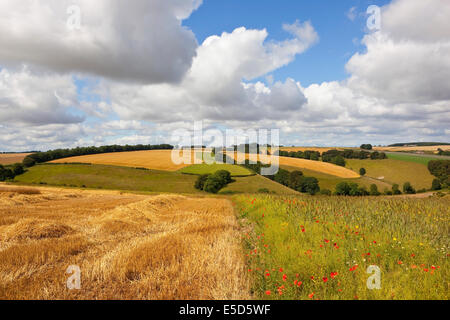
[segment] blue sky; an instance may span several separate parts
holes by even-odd
[[[284,23],[292,23],[297,20],[304,21],[310,20],[320,38],[319,43],[297,57],[294,62],[273,72],[274,79],[282,81],[288,77],[294,78],[305,86],[326,81],[342,80],[348,77],[344,65],[355,52],[364,50],[359,41],[364,37],[367,16],[365,14],[367,8],[371,5],[383,6],[391,1],[383,0],[335,0],[331,1],[319,0],[314,1],[300,0],[204,0],[203,4],[183,24],[191,29],[195,34],[200,44],[210,35],[219,35],[223,32],[231,32],[236,28],[244,26],[248,29],[267,29],[269,35],[268,40],[283,40],[290,36],[281,28]],[[356,8],[356,16],[353,22],[346,15],[352,7]]]

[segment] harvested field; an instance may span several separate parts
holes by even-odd
[[[123,194],[113,191],[93,191],[40,188],[40,194],[21,194],[9,186],[9,192],[0,192],[0,299],[216,299],[250,299],[238,224],[234,215],[232,204],[228,200],[209,198],[192,198],[176,195],[150,196]],[[81,290],[70,290],[65,286],[70,275],[65,272],[70,265],[79,266],[81,271]]]
[[[406,152],[404,151],[412,152],[416,151],[431,152],[437,152],[439,148],[445,151],[449,151],[450,149],[450,145],[441,145],[437,146],[418,146],[398,147],[374,147],[374,150],[381,151],[386,151],[399,152],[401,151]]]
[[[14,153],[12,154],[0,154],[0,164],[5,165],[11,164],[18,163],[22,162],[25,157],[31,153]]]
[[[171,157],[172,150],[151,150],[149,151],[143,151],[123,152],[99,154],[65,158],[52,161],[50,163],[85,163],[109,165],[144,168],[156,170],[172,171],[176,171],[194,163],[195,155],[196,151],[192,151],[191,155],[191,159],[186,159],[186,164],[174,164]]]
[[[283,151],[295,152],[300,151],[304,152],[305,151],[317,151],[321,153],[331,150],[336,150],[334,149],[340,150],[349,149],[351,148],[337,147],[281,147],[280,150]]]

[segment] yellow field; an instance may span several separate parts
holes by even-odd
[[[5,165],[22,162],[25,157],[31,153],[16,153],[14,154],[0,154],[0,164]]]
[[[153,150],[149,151],[140,151],[126,152],[110,153],[90,155],[66,158],[51,161],[51,163],[85,163],[134,167],[139,167],[156,170],[172,171],[176,171],[190,165],[191,164],[174,164],[171,158],[171,154],[172,150]],[[192,151],[191,156],[192,162],[195,156],[195,151]]]
[[[244,158],[254,161],[259,161],[263,163],[274,163],[278,160],[280,166],[287,166],[294,167],[300,169],[307,169],[331,175],[342,178],[358,178],[361,176],[355,172],[344,167],[339,166],[326,162],[309,160],[296,158],[284,157],[267,156],[252,154],[246,154]],[[244,155],[235,153],[234,157],[238,160],[238,157],[244,157]]]
[[[235,218],[232,205],[228,200],[211,198],[190,198],[176,195],[150,196],[122,194],[118,192],[88,191],[44,188],[34,189],[0,186],[0,299],[207,299],[250,299],[249,288],[245,270],[238,223]],[[70,265],[80,266],[81,274],[81,290],[68,290],[66,283],[71,274],[65,274]]]
[[[331,150],[343,150],[346,148],[336,147],[281,147],[280,150],[285,151],[289,151],[289,152],[293,151],[294,152],[301,151],[303,152],[308,150],[309,151],[317,151],[321,153],[324,152]]]
[[[450,149],[450,145],[442,145],[440,146],[421,146],[401,147],[374,147],[374,150],[383,151],[393,151],[391,152],[400,151],[409,151],[413,152],[414,151],[418,151],[437,152],[439,148],[445,151],[449,151]]]

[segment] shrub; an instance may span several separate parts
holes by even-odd
[[[259,193],[269,194],[270,192],[271,191],[266,188],[262,188],[258,190],[258,194]]]
[[[380,191],[379,193],[378,188],[376,184],[371,184],[370,189],[370,195],[374,196],[378,196],[380,195]]]
[[[204,189],[204,185],[206,181],[209,176],[209,174],[204,174],[206,175],[200,175],[197,179],[195,183],[195,188],[199,190],[203,190]]]
[[[319,193],[320,189],[318,179],[317,179],[314,177],[304,177],[302,184],[301,191],[301,192],[305,192],[310,194],[311,195],[315,195],[318,191]]]
[[[402,193],[399,188],[399,185],[398,184],[394,184],[392,187],[392,191],[393,195],[398,195],[402,194]]]
[[[405,182],[403,186],[403,192],[406,194],[415,194],[416,192],[416,191],[410,183],[411,182]]]
[[[373,148],[374,147],[370,144],[362,144],[360,147],[361,149],[366,150],[372,150]]]
[[[332,194],[331,190],[327,189],[321,189],[319,193],[322,195],[332,196],[330,195]]]
[[[335,188],[335,194],[338,195],[348,195],[350,194],[351,186],[346,182],[341,182],[337,184]]]
[[[364,176],[366,173],[366,169],[364,168],[360,168],[359,172],[361,176]]]
[[[213,193],[215,194],[217,193],[224,187],[223,180],[215,175],[212,175],[208,176],[204,184],[204,186],[203,190],[209,193]]]
[[[431,189],[435,191],[437,190],[441,190],[442,188],[441,183],[439,179],[434,179],[432,183],[432,187]]]

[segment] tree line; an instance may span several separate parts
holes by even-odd
[[[19,175],[25,172],[25,169],[23,164],[19,163],[14,163],[16,164],[5,166],[4,166],[0,164],[0,181],[4,181],[15,178],[15,176]]]
[[[150,150],[170,150],[174,148],[173,146],[168,144],[150,145],[144,145],[141,144],[137,145],[124,145],[126,146],[116,145],[103,146],[97,147],[93,146],[89,147],[80,147],[69,149],[60,149],[52,150],[44,152],[39,152],[29,155],[24,158],[23,163],[26,167],[32,167],[37,163],[41,163],[59,159],[64,158],[77,156],[97,154],[119,152],[139,151]]]
[[[450,160],[433,160],[428,163],[428,169],[431,174],[437,178],[433,180],[432,186],[432,190],[436,190],[445,189],[450,187]]]

